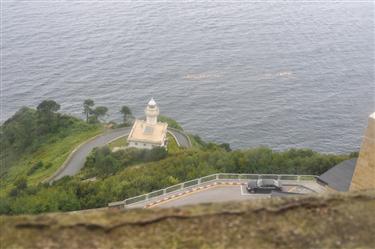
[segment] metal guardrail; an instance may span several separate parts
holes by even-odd
[[[185,189],[210,182],[214,182],[220,180],[235,180],[242,181],[247,180],[268,179],[272,179],[284,181],[315,181],[317,176],[313,175],[295,175],[279,174],[281,175],[273,174],[244,174],[222,173],[217,173],[219,174],[214,174],[195,179],[174,185],[169,187],[126,199],[122,201],[114,202],[107,204],[111,208],[124,208],[129,205],[132,205],[146,201],[152,200],[152,199],[166,195]]]

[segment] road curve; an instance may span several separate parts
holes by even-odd
[[[191,147],[191,143],[190,140],[186,134],[180,131],[175,129],[169,128],[168,131],[169,132],[172,134],[177,141],[177,142],[180,147],[189,148]]]
[[[104,146],[114,139],[124,136],[126,136],[131,132],[131,127],[126,127],[108,131],[96,137],[81,145],[75,149],[61,168],[56,171],[50,178],[45,181],[52,182],[60,179],[65,176],[72,176],[78,173],[83,167],[87,157],[92,150],[96,147]],[[177,143],[182,147],[190,148],[191,144],[189,138],[183,132],[172,129],[167,130],[177,139]]]
[[[122,128],[109,131],[102,134],[94,138],[83,144],[77,148],[75,150],[71,155],[64,165],[47,181],[51,182],[55,181],[65,176],[70,176],[74,175],[79,172],[80,169],[83,168],[86,158],[92,150],[96,147],[103,146],[107,144],[112,140],[118,138],[122,136],[126,136],[131,132],[131,127],[125,127],[127,128]]]

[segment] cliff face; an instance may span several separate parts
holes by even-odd
[[[351,191],[356,190],[371,189],[375,189],[375,112],[368,118],[368,126],[365,132],[361,146],[359,157],[357,161],[356,167],[353,175],[352,182],[350,188]]]
[[[375,191],[323,196],[291,197],[284,199],[272,199],[235,203],[211,204],[192,206],[176,209],[144,209],[123,211],[111,210],[74,213],[59,213],[34,216],[24,216],[2,217],[0,241],[1,248],[105,248],[242,248],[353,248],[375,248],[375,219],[374,215],[375,205]]]

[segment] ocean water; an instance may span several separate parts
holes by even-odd
[[[308,148],[323,152],[348,152],[358,150],[369,114],[375,111],[374,48],[374,2],[284,1],[236,1],[214,2],[103,1],[99,2],[81,1],[2,1],[1,8],[1,65],[2,75],[1,104],[1,122],[5,120],[22,106],[35,106],[45,99],[53,99],[62,105],[62,111],[81,117],[83,99],[91,98],[99,105],[106,105],[110,110],[109,120],[118,120],[120,106],[128,105],[136,116],[142,116],[144,107],[151,97],[155,98],[163,114],[178,120],[186,130],[213,142],[229,142],[233,148],[244,148],[265,145],[277,150],[283,150],[291,147]]]

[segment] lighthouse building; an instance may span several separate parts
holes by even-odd
[[[167,140],[167,131],[168,123],[158,122],[159,109],[156,103],[153,98],[149,102],[145,110],[146,120],[136,120],[128,137],[128,146],[133,147],[145,149],[151,149],[155,147],[165,147]]]

